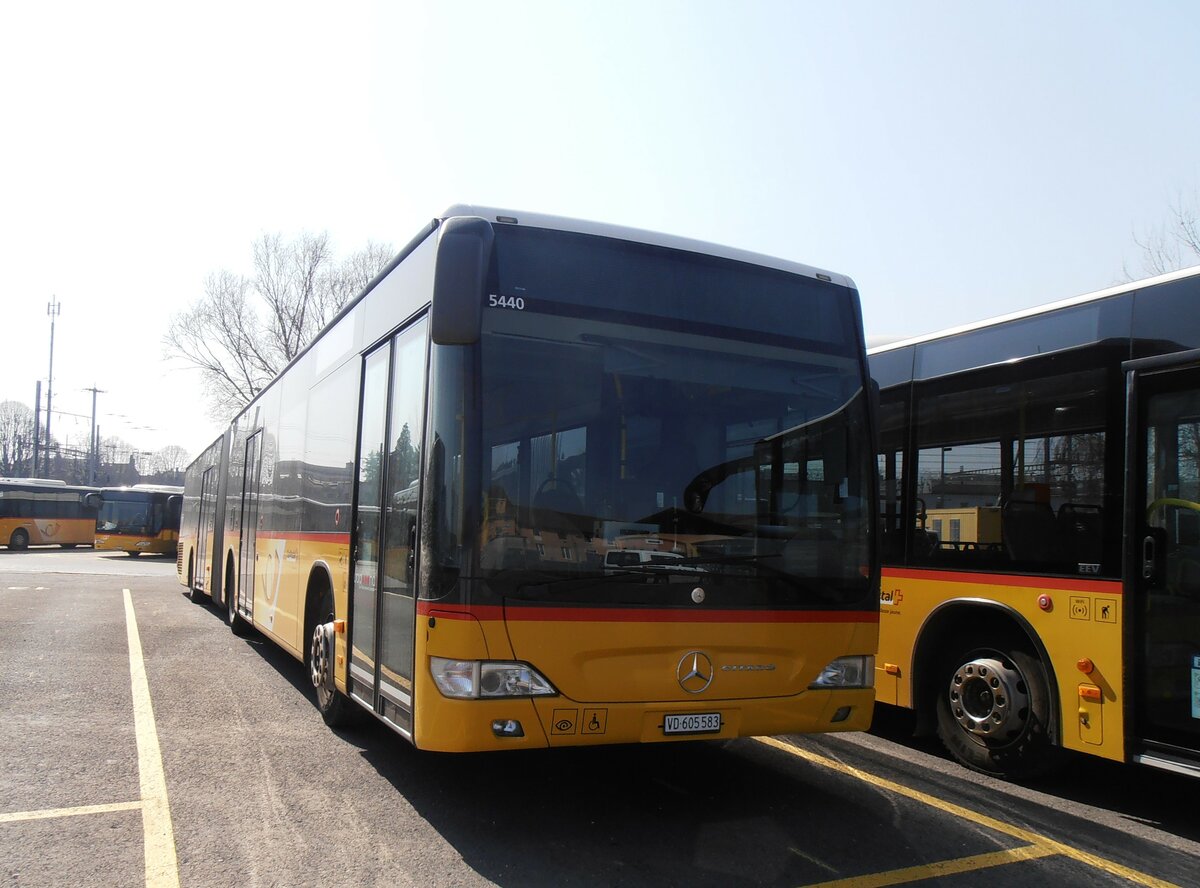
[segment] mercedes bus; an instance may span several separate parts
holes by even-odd
[[[872,408],[857,291],[849,278],[791,262],[669,236],[567,219],[457,206],[432,223],[249,404],[187,472],[178,575],[196,597],[222,605],[235,632],[258,631],[307,665],[324,720],[335,725],[361,706],[423,750],[466,751],[862,729],[870,723],[878,613]],[[658,547],[674,550],[651,563],[609,555]]]

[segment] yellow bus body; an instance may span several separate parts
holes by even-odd
[[[1124,624],[1122,586],[1119,581],[958,572],[885,567],[882,572],[879,647],[876,663],[876,701],[911,708],[915,705],[914,664],[930,619],[940,609],[962,602],[987,602],[1010,613],[1032,630],[1029,635],[1042,645],[1042,661],[1046,665],[1058,703],[1058,722],[1062,727],[1062,746],[1119,761],[1125,761],[1124,701],[1119,693],[1125,668],[1120,635]]]
[[[611,622],[592,609],[584,620],[554,619],[555,607],[537,619],[523,619],[518,608],[511,619],[478,619],[463,609],[444,610],[433,601],[420,608],[416,641],[415,695],[418,702],[414,739],[419,748],[441,751],[551,747],[670,741],[677,739],[721,739],[802,731],[862,731],[871,725],[873,690],[810,690],[807,685],[825,665],[848,650],[872,650],[877,633],[872,614],[855,623],[852,614],[839,611],[836,622],[745,622],[746,612],[736,613],[737,623],[703,623],[634,618],[634,611],[616,611],[622,617]],[[463,659],[528,660],[560,690],[559,696],[528,699],[454,700],[441,696],[426,665],[430,656]],[[675,667],[681,657],[698,649],[712,657],[715,679],[701,698],[682,690]],[[721,732],[673,738],[663,734],[663,715],[720,712]],[[497,739],[490,728],[494,720],[520,720],[526,736]],[[773,670],[729,668],[771,663]],[[620,699],[612,699],[612,688],[620,686]],[[537,657],[523,658],[522,650],[535,651]]]
[[[22,530],[28,535],[28,545],[59,545],[63,546],[92,545],[95,528],[94,518],[78,519],[62,519],[0,518],[0,544],[7,546],[15,531]]]
[[[98,551],[122,551],[132,553],[163,554],[176,555],[178,540],[178,531],[173,529],[165,529],[156,535],[101,533],[95,533],[94,548]]]
[[[749,611],[710,614],[701,622],[665,618],[661,611],[639,621],[634,610],[615,610],[609,619],[592,607],[568,620],[571,611],[555,608],[518,609],[507,619],[500,607],[475,608],[418,601],[414,664],[414,741],[417,748],[449,752],[667,741],[662,729],[664,713],[721,712],[721,732],[677,739],[721,739],[798,731],[861,731],[870,727],[874,690],[809,690],[808,685],[825,665],[849,651],[875,651],[879,629],[874,612],[774,612],[777,619],[756,621]],[[314,569],[329,568],[337,613],[347,613],[346,565],[350,548],[345,534],[258,535],[253,625],[298,659],[304,659],[304,582]],[[432,656],[469,660],[527,660],[556,684],[558,697],[454,700],[441,695],[427,665]],[[712,658],[716,672],[710,690],[700,698],[681,689],[675,667],[682,654],[701,649]],[[335,683],[346,693],[349,653],[344,628],[335,638]],[[520,720],[525,736],[497,738],[491,728],[493,720]],[[393,675],[391,681],[407,687],[407,680]],[[621,699],[612,699],[612,688],[619,685]],[[735,668],[769,664],[773,669]],[[620,675],[619,683],[603,677]]]

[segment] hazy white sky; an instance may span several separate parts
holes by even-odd
[[[402,246],[429,218],[458,201],[596,219],[714,241],[832,269],[852,276],[860,287],[868,336],[913,335],[1110,286],[1140,258],[1132,236],[1164,221],[1170,203],[1200,185],[1199,4],[1189,3],[715,2],[298,2],[4,4],[0,21],[0,398],[33,402],[35,381],[49,372],[49,299],[62,302],[55,335],[54,409],[89,417],[54,416],[55,435],[86,442],[93,385],[100,387],[100,430],[147,450],[178,443],[194,454],[216,435],[194,373],[164,358],[162,338],[171,317],[196,300],[211,270],[249,271],[251,243],[262,232],[328,231],[343,254],[374,240]]]

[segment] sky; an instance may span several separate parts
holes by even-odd
[[[0,20],[0,399],[33,404],[36,380],[49,377],[51,299],[62,305],[54,324],[54,434],[86,443],[95,386],[99,431],[147,451],[178,444],[194,455],[219,434],[220,422],[208,414],[199,375],[164,350],[170,320],[198,299],[211,272],[250,273],[252,243],[264,233],[328,232],[341,256],[375,241],[401,247],[431,218],[453,203],[473,203],[646,228],[773,255],[848,274],[859,286],[867,335],[873,342],[916,335],[1102,289],[1141,269],[1136,238],[1167,222],[1173,202],[1194,199],[1200,185],[1199,4],[1088,2],[969,4],[946,2],[625,2],[283,2],[3,3]]]

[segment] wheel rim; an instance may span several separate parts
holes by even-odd
[[[955,720],[967,733],[984,740],[1004,740],[1022,732],[1029,725],[1030,705],[1026,681],[1020,671],[996,658],[979,657],[962,664],[952,675],[948,690],[950,710]]]
[[[332,694],[331,647],[332,623],[323,623],[316,626],[313,633],[310,661],[310,675],[312,683],[317,692],[319,701],[323,707]]]

